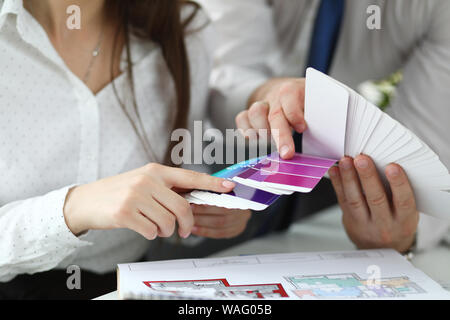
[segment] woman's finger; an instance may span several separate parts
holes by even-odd
[[[170,188],[174,187],[186,190],[190,190],[195,189],[213,191],[223,193],[230,192],[234,188],[235,184],[231,181],[224,179],[212,176],[207,174],[184,169],[180,168],[177,168],[162,166],[159,170],[159,174],[162,174],[164,179],[165,184]]]
[[[148,198],[142,199],[138,199],[138,208],[143,215],[148,219],[154,223],[158,228],[158,235],[161,237],[170,237],[174,232],[176,224],[176,217],[156,200],[152,198],[146,199]]]
[[[128,216],[127,220],[124,223],[124,227],[133,230],[149,240],[153,240],[157,237],[158,233],[158,227],[150,220],[146,216],[139,212],[136,212],[135,214]]]
[[[175,215],[179,226],[178,231],[179,235],[183,238],[187,238],[190,234],[192,228],[194,224],[194,219],[192,210],[190,204],[181,196],[175,192],[167,188],[162,188],[157,192],[153,193],[153,198],[157,201],[174,215]]]

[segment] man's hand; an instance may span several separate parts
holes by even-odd
[[[192,230],[192,234],[215,239],[230,238],[235,237],[242,233],[245,229],[250,218],[251,214],[250,210],[234,210],[212,206],[191,204],[192,210],[194,214],[194,226]]]
[[[281,157],[285,159],[291,158],[294,154],[295,150],[292,134],[292,130],[302,133],[306,128],[306,124],[304,117],[305,79],[287,78],[279,78],[270,80],[255,90],[249,100],[249,109],[240,113],[236,117],[236,124],[238,129],[241,129],[244,135],[248,129],[265,129],[271,134],[274,139]]]
[[[375,248],[393,248],[400,252],[405,252],[412,246],[418,225],[419,215],[416,209],[414,194],[407,177],[402,168],[396,164],[391,164],[386,167],[385,171],[392,193],[392,200],[386,192],[373,162],[368,156],[360,155],[353,160],[347,157],[340,160],[339,167],[334,167],[329,170],[330,177],[343,213],[343,223],[349,237],[360,249]]]

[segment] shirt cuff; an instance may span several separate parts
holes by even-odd
[[[51,245],[55,244],[62,249],[67,250],[69,254],[74,250],[81,247],[92,245],[90,242],[82,240],[86,235],[86,233],[79,237],[74,235],[67,225],[63,211],[66,198],[69,191],[75,185],[71,185],[55,191],[53,191],[47,194],[45,204],[47,207],[40,211],[44,223],[40,224],[42,228],[48,227],[44,234],[49,241],[45,241]]]
[[[432,248],[440,243],[445,236],[449,233],[450,221],[440,219],[421,213],[420,214],[419,223],[417,231],[416,246],[416,251],[421,251]]]

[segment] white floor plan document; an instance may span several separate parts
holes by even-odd
[[[402,256],[392,249],[334,252],[315,252],[240,256],[220,258],[190,259],[124,264],[118,265],[118,286],[119,296],[123,299],[299,299],[450,299],[450,293],[415,267]]]

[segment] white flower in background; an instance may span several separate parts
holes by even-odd
[[[402,73],[399,71],[394,73],[387,78],[380,81],[373,81],[369,80],[364,82],[359,85],[357,89],[360,94],[369,101],[383,110],[389,105],[392,98],[395,93],[397,85],[401,82],[402,78]]]
[[[370,102],[377,106],[380,106],[384,99],[384,95],[373,81],[366,81],[362,83],[357,88],[359,93]]]

